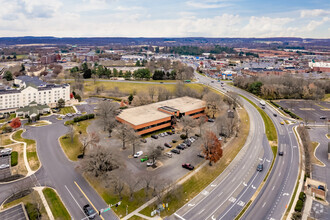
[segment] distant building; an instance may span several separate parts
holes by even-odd
[[[169,100],[155,103],[147,105],[136,107],[123,110],[116,118],[119,122],[128,124],[128,125],[132,126],[135,131],[141,135],[156,131],[162,129],[171,127],[175,124],[176,118],[180,118],[183,116],[190,116],[194,118],[198,118],[205,115],[205,111],[206,105],[204,101],[197,99],[189,97],[182,97],[178,98]]]
[[[32,118],[37,116],[39,114],[49,113],[50,111],[50,107],[48,105],[44,105],[38,104],[34,101],[27,106],[22,108],[17,109],[16,111],[16,115],[18,116],[25,117],[27,116]]]
[[[309,67],[313,70],[311,71],[324,72],[330,72],[330,62],[317,62],[311,61],[313,62],[309,62]]]
[[[53,84],[48,84],[40,80],[36,77],[20,76],[15,79],[15,84],[19,87],[16,89],[10,88],[4,89],[0,89],[0,112],[10,112],[14,111],[18,108],[23,108],[21,107],[27,106],[34,101],[38,104],[45,105],[55,106],[59,99],[63,99],[66,101],[70,100],[70,84],[63,84],[59,85]]]

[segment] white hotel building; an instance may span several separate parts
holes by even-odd
[[[7,112],[13,112],[17,109],[27,106],[34,101],[38,104],[44,105],[55,106],[59,99],[63,98],[62,99],[66,101],[70,100],[70,84],[63,84],[59,85],[53,84],[47,84],[36,77],[22,76],[18,76],[15,80],[14,84],[19,87],[16,89],[4,89],[0,90],[0,112],[4,113]]]

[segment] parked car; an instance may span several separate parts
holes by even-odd
[[[81,115],[81,112],[79,111],[76,112],[77,115]]]
[[[168,135],[172,135],[173,133],[170,131],[167,132]]]
[[[181,144],[176,147],[176,148],[180,150],[184,150],[185,148],[185,146],[184,148]]]
[[[166,132],[162,133],[165,135],[163,136],[168,136],[168,133]]]
[[[88,204],[84,206],[83,207],[84,212],[89,219],[94,219],[97,214],[95,210]]]
[[[185,144],[189,147],[190,147],[192,143],[191,142],[189,139],[187,139],[184,141],[184,145]]]
[[[182,167],[188,169],[189,170],[193,170],[194,169],[194,165],[193,167],[190,163],[189,163],[182,164]]]
[[[257,170],[258,171],[260,172],[263,171],[263,164],[261,162],[259,165],[258,163]]]
[[[74,116],[70,113],[67,113],[66,116],[70,117]]]
[[[325,191],[325,187],[323,185],[319,185],[318,188],[319,189]]]
[[[144,162],[148,160],[149,159],[147,155],[140,159],[141,162]]]
[[[143,153],[143,151],[139,151],[134,154],[134,158],[136,158],[140,157]]]
[[[164,133],[160,133],[159,135],[160,137],[164,137],[165,136]]]
[[[12,148],[4,148],[6,149],[2,149],[0,152],[0,156],[6,156],[11,154],[12,152]]]
[[[143,138],[139,140],[142,141],[140,142],[147,143],[147,140]]]
[[[201,158],[205,158],[204,154],[201,152],[198,154],[196,155]]]
[[[275,117],[277,117],[277,114],[275,113],[272,115]]]
[[[185,149],[188,148],[188,145],[184,143],[179,144]]]
[[[172,149],[171,152],[176,154],[180,154],[180,150],[176,149]]]
[[[164,154],[164,155],[170,158],[172,158],[172,153],[168,152],[167,152],[165,153]]]
[[[328,117],[324,116],[320,116],[320,119],[326,119]]]
[[[156,135],[151,135],[151,138],[158,139],[158,136]]]
[[[215,120],[210,118],[209,117],[208,122],[215,122]]]
[[[164,146],[168,148],[172,148],[172,145],[167,143],[165,143]]]
[[[284,121],[281,121],[280,124],[283,125],[285,124]]]
[[[262,109],[265,109],[265,106],[262,106]]]
[[[156,160],[154,163],[152,160],[147,162],[147,167],[148,167],[152,166],[156,164]]]
[[[157,149],[164,150],[164,147],[162,146],[157,146]]]
[[[9,164],[1,164],[0,166],[0,170],[4,169],[9,167]]]

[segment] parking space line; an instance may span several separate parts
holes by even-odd
[[[96,209],[96,208],[87,196],[76,182],[74,181],[75,184],[81,192],[92,206],[96,212],[96,213],[100,213],[98,211],[98,209]],[[102,220],[104,220],[104,218],[100,215],[99,215]]]

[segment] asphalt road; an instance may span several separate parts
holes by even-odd
[[[275,160],[273,169],[262,190],[241,219],[280,219],[286,210],[286,206],[289,202],[294,189],[297,178],[299,165],[299,154],[298,145],[292,129],[293,125],[280,125],[281,116],[275,117],[272,114],[276,111],[267,106],[265,110],[266,112],[274,122],[278,133],[278,140],[279,146],[282,146],[284,150],[284,156],[279,157]],[[231,185],[222,187],[223,191],[219,190],[215,191],[219,197],[217,202],[210,196],[204,196],[204,205],[195,210],[198,216],[207,210],[208,214],[207,219],[231,219],[235,217],[254,193],[252,188],[242,191],[238,185],[242,182],[248,185],[245,180],[247,172],[236,172],[232,177],[227,179],[227,174],[225,172],[217,178],[226,178],[220,184],[233,181]],[[234,87],[228,86],[220,87],[220,83],[217,82],[211,83],[212,80],[197,74],[196,75],[200,82],[221,90],[225,93],[230,90],[242,94],[257,104],[260,103],[258,99],[248,93]],[[244,103],[244,105],[249,113],[251,123],[258,121],[259,114],[251,114],[255,109]],[[219,210],[217,215],[213,212],[207,209],[214,204],[222,206],[226,205],[229,201],[233,204]],[[185,218],[185,212],[180,210],[185,209],[185,206],[193,207],[197,206],[193,202],[195,198],[177,212]],[[264,132],[256,130],[254,136],[259,137],[264,136]],[[226,170],[231,170],[233,166],[239,164],[235,159]],[[231,192],[227,197],[223,198],[224,191]],[[255,156],[261,152],[254,150],[251,156]],[[259,178],[251,176],[250,180]],[[205,218],[195,217],[193,219],[203,219]],[[269,151],[271,147],[267,146],[266,150]],[[248,160],[244,165],[249,165]],[[254,184],[254,188],[260,185]],[[240,155],[244,151],[244,147]],[[265,153],[265,157],[269,156]],[[212,184],[207,188],[212,187]],[[262,127],[264,126],[262,120]]]
[[[256,109],[251,104],[244,100],[241,101],[248,112],[250,119],[250,132],[246,143],[242,149],[221,175],[215,180],[199,194],[176,212],[174,216],[180,219],[233,219],[240,211],[249,200],[256,190],[264,178],[269,168],[273,156],[268,142],[265,135],[265,130],[262,118]],[[211,80],[205,77],[198,75],[199,81],[205,84],[209,84],[216,89],[220,89],[220,85],[215,83],[210,83]],[[264,168],[262,172],[256,171],[256,168],[259,163],[264,163]]]

